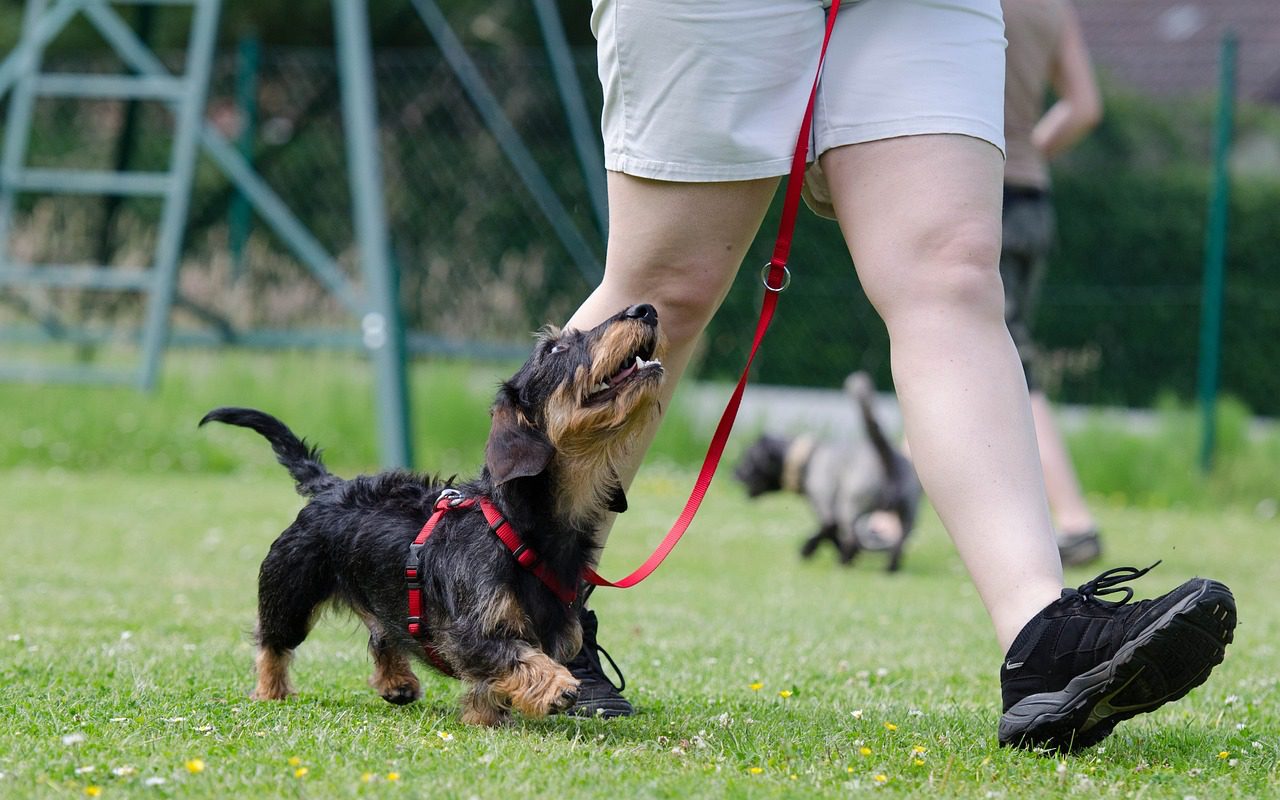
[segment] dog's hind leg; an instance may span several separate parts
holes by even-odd
[[[823,541],[830,541],[838,546],[840,546],[836,535],[837,531],[837,526],[833,523],[825,524],[807,540],[802,546],[800,553],[803,558],[811,558]]]
[[[421,698],[421,689],[419,680],[411,668],[409,658],[386,640],[380,627],[372,616],[361,614],[362,619],[370,630],[369,649],[374,661],[374,671],[369,682],[382,698],[391,704],[402,705],[411,703]]]
[[[856,520],[849,528],[841,530],[832,537],[839,552],[839,563],[846,566],[850,565],[863,548],[858,538],[855,528],[860,521]]]
[[[314,546],[298,528],[291,527],[276,540],[260,569],[256,637],[259,650],[256,658],[257,684],[250,697],[261,700],[280,700],[294,693],[287,674],[294,650],[307,636],[319,605],[330,597],[334,588],[332,574]]]

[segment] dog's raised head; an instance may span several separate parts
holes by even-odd
[[[556,515],[574,524],[589,523],[606,510],[625,511],[625,502],[616,467],[632,445],[642,426],[658,411],[664,372],[659,359],[665,344],[653,305],[639,304],[623,310],[591,330],[545,328],[527,362],[500,389],[492,409],[492,427],[486,450],[486,470],[496,487],[517,479],[550,474]]]

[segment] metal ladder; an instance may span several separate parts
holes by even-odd
[[[134,369],[83,364],[8,363],[0,357],[0,379],[127,383],[147,388],[154,386],[167,336],[202,124],[221,0],[52,0],[27,0],[21,41],[0,67],[0,93],[12,82],[0,167],[0,292],[19,287],[50,287],[140,293],[147,299],[140,334],[141,363]],[[10,255],[10,238],[17,194],[67,194],[159,197],[163,202],[153,263],[144,269],[116,269],[106,265],[16,263]],[[160,172],[33,168],[26,165],[35,101],[40,97],[159,101],[171,109],[175,123],[168,170]],[[45,48],[78,12],[83,14],[127,64],[137,64],[137,39],[110,3],[191,6],[192,16],[184,75],[128,74],[89,75],[41,72]],[[67,327],[54,317],[43,322],[50,339],[65,338]]]

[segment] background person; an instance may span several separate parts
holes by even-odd
[[[1053,217],[1048,160],[1067,151],[1099,123],[1102,113],[1101,98],[1077,15],[1068,0],[1003,0],[1007,47],[1004,127],[1007,157],[1004,178],[1003,237],[999,268],[1006,295],[1005,318],[1021,357],[1030,390],[1030,401],[1049,503],[1057,526],[1059,551],[1064,565],[1080,565],[1099,558],[1102,546],[1095,519],[1083,495],[1072,460],[1053,417],[1048,397],[1039,387],[1034,374],[1036,348],[1029,329],[1053,238]],[[1044,112],[1046,91],[1050,86],[1058,99]]]

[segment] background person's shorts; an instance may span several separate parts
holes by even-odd
[[[746,180],[787,174],[815,70],[826,19],[824,0],[593,0],[592,28],[597,38],[599,71],[604,94],[602,122],[606,169],[651,179],[690,182]],[[816,101],[811,159],[836,146],[910,135],[944,133],[974,136],[1003,149],[1004,35],[999,0],[843,0]],[[805,197],[817,212],[832,215],[820,171],[811,167]]]

